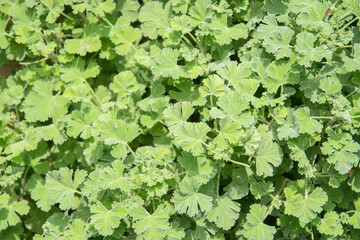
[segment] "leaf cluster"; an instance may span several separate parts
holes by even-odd
[[[0,79],[0,239],[70,240],[103,239],[189,240],[260,239],[357,239],[360,235],[360,29],[360,0],[161,0],[157,1],[111,0],[0,0],[0,65],[14,67],[9,77]]]

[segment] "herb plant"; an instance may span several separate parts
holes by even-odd
[[[111,0],[0,0],[0,60],[2,65],[12,64],[13,70],[8,78],[0,81],[0,239],[8,240],[19,239],[51,240],[122,239],[170,240],[191,239],[236,239],[259,240],[284,239],[360,239],[360,169],[359,165],[360,135],[360,1],[356,0],[183,0],[157,1]]]

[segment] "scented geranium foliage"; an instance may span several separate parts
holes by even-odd
[[[9,76],[0,78],[0,239],[71,240],[103,239],[186,240],[215,240],[236,239],[259,240],[286,239],[357,239],[360,235],[360,0],[111,0],[0,0],[0,66],[13,68]]]

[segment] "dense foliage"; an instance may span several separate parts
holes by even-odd
[[[0,83],[0,240],[25,239],[47,240],[126,239],[166,240],[189,239],[240,239],[257,240],[286,239],[358,239],[360,235],[360,169],[359,165],[360,135],[360,26],[360,0],[181,0],[159,1],[111,0],[0,0],[0,52],[2,65],[14,64],[12,74]]]

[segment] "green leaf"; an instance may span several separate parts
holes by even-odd
[[[101,202],[97,202],[97,203],[91,206],[90,210],[93,215],[91,215],[91,224],[93,224],[95,228],[101,235],[105,236],[110,235],[114,232],[114,228],[118,227],[121,219],[125,218],[127,214],[127,210],[125,208],[121,203],[117,202],[113,203],[111,208],[109,211]]]
[[[21,222],[19,215],[26,215],[29,211],[29,209],[28,202],[24,200],[16,201],[16,197],[14,196],[10,197],[8,194],[4,193],[0,195],[0,230],[6,229],[9,226],[14,226],[20,222]]]
[[[297,19],[297,23],[303,27],[312,30],[316,31],[320,31],[325,34],[327,35],[332,33],[333,29],[330,24],[326,21],[324,21],[326,11],[329,9],[330,5],[326,2],[312,1],[311,4],[310,4],[303,8]]]
[[[121,161],[117,160],[113,162],[112,161],[111,167],[107,167],[103,169],[100,173],[100,178],[98,182],[99,186],[103,188],[104,189],[111,189],[113,190],[118,188],[122,191],[127,191],[131,189],[132,188],[132,184],[129,178],[124,177],[124,171],[125,167],[122,163]]]
[[[216,41],[219,45],[230,44],[232,40],[236,40],[240,38],[246,38],[247,36],[247,30],[244,24],[238,24],[231,27],[228,27],[227,20],[227,14],[223,14],[219,15],[216,15],[212,20],[212,24],[211,22],[210,27],[216,40]]]
[[[130,94],[133,92],[137,91],[139,87],[137,84],[137,82],[135,77],[131,71],[123,71],[115,76],[113,82],[109,85],[110,89],[111,90],[115,93],[117,93],[119,98]]]
[[[260,24],[258,28],[258,33],[260,38],[263,39],[267,39],[272,33],[277,31],[279,27],[275,16],[271,14],[264,17],[262,21],[265,24]]]
[[[54,201],[49,197],[49,193],[46,187],[45,186],[45,180],[41,177],[39,175],[33,174],[31,178],[28,181],[26,186],[27,190],[31,192],[31,197],[35,202],[36,200],[36,205],[42,210],[46,212],[50,210],[51,206],[54,205],[55,201]]]
[[[353,191],[357,192],[358,194],[360,191],[360,169],[358,168],[356,168],[351,171],[353,171],[351,176],[348,182],[348,185],[350,185]]]
[[[224,81],[217,75],[211,75],[203,81],[203,86],[199,88],[200,93],[203,95],[220,96],[224,94],[225,92],[225,88]]]
[[[121,55],[125,55],[135,50],[136,52],[136,46],[139,42],[142,37],[142,35],[140,29],[125,25],[123,23],[119,22],[119,24],[114,25],[111,30],[109,35],[112,42],[116,45],[115,49],[117,54]]]
[[[25,116],[26,120],[30,122],[45,121],[51,118],[55,119],[67,112],[67,105],[68,103],[64,97],[60,95],[53,95],[53,86],[50,82],[44,81],[35,81],[34,85],[32,90],[26,98],[24,104],[25,104],[24,108]]]
[[[193,6],[189,9],[189,15],[191,18],[192,22],[196,25],[201,25],[206,24],[208,19],[211,19],[212,15],[212,11],[211,7],[212,3],[211,0],[196,0],[196,1]]]
[[[184,238],[185,237],[185,233],[184,229],[178,222],[174,221],[171,225],[170,229],[167,232],[167,239],[170,240],[180,240]]]
[[[81,58],[74,58],[76,59],[71,62],[60,66],[60,73],[61,73],[60,77],[64,82],[69,83],[69,82],[78,84],[82,83],[86,81],[86,79],[93,78],[95,78],[100,72],[99,66],[94,62],[91,62],[87,64],[86,69],[85,66],[85,61]]]
[[[221,110],[217,108],[213,107],[210,111],[210,115],[214,118],[227,119],[234,120],[232,121],[237,122],[243,126],[247,127],[253,124],[254,118],[249,111],[244,111],[249,108],[249,99],[244,97],[237,91],[230,92],[232,93],[221,96],[217,104],[221,109]]]
[[[276,93],[280,86],[282,89],[285,84],[291,84],[293,85],[298,83],[299,79],[299,74],[294,67],[294,66],[291,61],[279,60],[281,61],[274,61],[267,67],[266,71],[267,75],[264,79],[262,83],[267,89],[269,93]]]
[[[180,77],[184,77],[186,76],[186,72],[184,71],[184,67],[180,66],[177,64],[179,55],[180,55],[179,51],[175,49],[174,50],[169,48],[164,48],[161,53],[161,54],[156,57],[155,61],[152,65],[152,72],[157,76],[167,77],[171,77],[175,79],[179,79]]]
[[[101,112],[94,108],[86,108],[81,111],[75,110],[71,112],[70,118],[68,122],[67,134],[70,136],[75,138],[79,136],[79,134],[82,139],[87,139],[91,137],[91,135],[92,123],[97,119]]]
[[[0,16],[0,48],[2,49],[6,49],[9,45],[9,44],[6,37],[6,27],[8,23],[9,19],[9,17],[2,14]]]
[[[185,169],[186,171],[186,178],[191,179],[201,184],[205,184],[206,183],[216,175],[216,168],[214,163],[205,157],[195,157],[190,153],[186,152],[182,152],[181,156],[178,157],[177,160]]]
[[[314,62],[319,62],[324,58],[328,59],[326,60],[331,60],[332,55],[332,51],[325,45],[317,46],[319,47],[314,47],[315,42],[316,38],[313,34],[305,32],[302,32],[297,35],[295,48],[297,52],[301,54],[299,57],[299,62],[300,64],[305,66],[306,67],[310,67],[311,63]]]
[[[133,225],[135,232],[146,239],[153,240],[159,240],[164,239],[170,227],[168,222],[169,218],[170,212],[168,208],[163,206],[164,205],[159,205],[155,211],[151,215],[147,210],[140,206],[133,208],[130,214],[132,217],[134,222]]]
[[[273,183],[269,182],[254,182],[256,183],[252,183],[250,186],[251,193],[254,195],[255,199],[259,199],[263,196],[267,195],[269,193],[273,192],[275,189],[273,185],[274,185]]]
[[[140,5],[138,1],[134,0],[121,0],[120,2],[121,8],[121,12],[123,17],[128,20],[132,22],[137,20],[138,16],[138,12]]]
[[[63,132],[63,128],[62,124],[61,124],[55,123],[57,124],[51,124],[49,125],[36,128],[36,131],[39,137],[41,137],[43,140],[48,141],[52,140],[55,144],[62,144],[67,138],[67,137],[64,130]]]
[[[80,56],[84,56],[88,53],[96,52],[100,50],[101,46],[101,41],[97,30],[95,25],[90,24],[86,26],[85,27],[84,32],[82,37],[81,38],[73,39],[66,39],[64,44],[64,48],[68,53],[75,54],[79,54]]]
[[[264,39],[263,44],[267,52],[272,53],[275,55],[276,59],[280,59],[291,56],[293,52],[291,48],[290,42],[295,32],[291,29],[287,27],[278,27],[276,31],[272,32],[268,37]]]
[[[66,167],[46,173],[46,179],[45,188],[47,189],[50,198],[53,202],[60,203],[60,209],[65,210],[72,208],[76,208],[78,201],[75,196],[76,193],[81,193],[77,190],[84,181],[87,175],[86,171],[82,170],[76,170],[75,173],[72,169],[64,168]]]
[[[309,222],[316,217],[318,213],[322,212],[322,206],[327,202],[328,198],[326,193],[321,189],[323,188],[318,187],[313,191],[309,194],[307,194],[308,189],[305,189],[306,192],[304,196],[300,193],[296,193],[296,190],[289,188],[285,188],[284,191],[286,197],[285,208],[285,213],[292,215],[299,218],[300,222],[305,224]]]
[[[204,152],[203,144],[204,144],[206,140],[206,136],[210,129],[206,123],[200,122],[202,123],[185,123],[181,126],[175,129],[173,133],[175,137],[175,143],[179,144],[185,151],[190,151],[194,156],[198,156],[202,153]]]
[[[14,142],[5,148],[4,152],[8,154],[12,154],[14,156],[21,154],[24,150],[28,151],[35,150],[40,140],[39,136],[37,135],[35,129],[32,127],[28,127],[24,132],[24,137],[20,141]]]
[[[310,113],[310,109],[307,107],[302,107],[304,108],[299,108],[299,109],[295,111],[296,121],[298,122],[299,128],[300,133],[306,133],[310,134],[315,133],[319,133],[322,131],[322,127],[324,127],[315,119],[311,118]]]
[[[180,183],[180,190],[176,190],[173,195],[172,202],[174,202],[175,208],[176,211],[181,214],[185,213],[191,217],[193,217],[201,212],[207,212],[211,210],[213,205],[212,202],[213,198],[207,195],[208,188],[205,184],[203,187],[198,183],[194,180],[188,180]]]
[[[207,216],[208,220],[213,222],[219,227],[224,229],[225,230],[229,230],[235,223],[238,218],[240,209],[240,204],[236,202],[231,200],[228,196],[223,196],[216,199],[215,198],[214,204],[212,209],[208,214]]]
[[[244,81],[249,78],[252,72],[250,63],[248,62],[243,62],[239,63],[235,61],[229,61],[227,64],[218,70],[218,74],[223,78],[227,80],[234,86]]]
[[[133,123],[129,124],[122,120],[116,120],[114,121],[108,121],[103,123],[101,127],[101,136],[104,141],[106,145],[112,145],[117,144],[113,151],[112,150],[112,154],[120,158],[125,158],[127,154],[130,150],[128,143],[135,139],[139,134],[139,128],[137,124]]]
[[[48,8],[49,12],[46,18],[46,22],[47,21],[50,23],[54,23],[56,20],[60,15],[60,13],[64,11],[64,5],[65,5],[64,1],[60,0],[40,0],[41,3]]]
[[[163,35],[169,26],[170,21],[169,20],[169,16],[170,12],[169,10],[170,4],[166,4],[164,9],[162,2],[156,1],[151,1],[144,4],[139,13],[138,18],[141,23],[142,21],[141,29],[144,35],[152,39],[156,39],[159,35]]]
[[[228,146],[229,148],[229,144],[236,144],[239,142],[239,138],[244,134],[241,130],[241,124],[237,122],[233,122],[230,120],[222,119],[220,122],[220,130],[218,134],[214,139],[214,143],[216,144],[218,148],[222,150],[227,148]]]
[[[288,2],[286,2],[279,0],[271,0],[265,3],[264,10],[271,14],[280,15],[286,14],[287,12],[288,6]]]
[[[344,2],[343,2],[345,5],[346,6],[350,9],[352,13],[359,17],[360,15],[360,4],[359,0],[344,0]]]
[[[192,104],[188,102],[183,102],[185,103],[178,103],[171,105],[164,110],[164,117],[167,125],[168,125],[170,129],[174,129],[183,124],[186,123],[187,119],[193,114],[194,110]]]
[[[276,234],[276,230],[274,226],[270,226],[264,223],[265,218],[266,220],[267,214],[267,207],[259,204],[252,204],[250,207],[250,212],[247,214],[246,219],[242,233],[248,240],[255,240],[259,239],[268,240],[272,240],[274,237],[275,232]]]
[[[346,71],[351,72],[360,70],[360,43],[355,43],[354,46],[353,54],[353,58],[347,57],[349,56],[344,56],[342,60],[343,60],[344,64],[344,69],[345,67]]]
[[[88,165],[90,165],[94,164],[102,157],[104,149],[104,144],[102,141],[102,140],[96,138],[93,142],[92,142],[85,148],[83,154],[84,152],[85,159]]]
[[[353,215],[348,219],[348,223],[352,225],[355,229],[360,229],[360,198],[354,201],[355,208],[355,211]]]
[[[343,229],[341,224],[340,219],[337,213],[333,211],[331,211],[326,213],[320,223],[317,227],[320,233],[333,236],[338,236],[343,234]]]
[[[268,137],[270,136],[263,135],[259,143],[259,147],[255,154],[256,162],[256,174],[260,176],[264,175],[265,177],[269,176],[273,176],[273,167],[277,167],[281,164],[282,160],[282,153],[280,148],[277,143],[274,143],[271,138]]]
[[[341,174],[345,174],[349,172],[352,168],[358,164],[359,160],[357,154],[360,149],[360,145],[356,142],[354,142],[351,135],[346,133],[337,133],[331,130],[328,130],[329,137],[327,142],[323,143],[323,147],[321,149],[324,154],[329,155],[327,161],[330,163],[335,165],[335,169]]]

